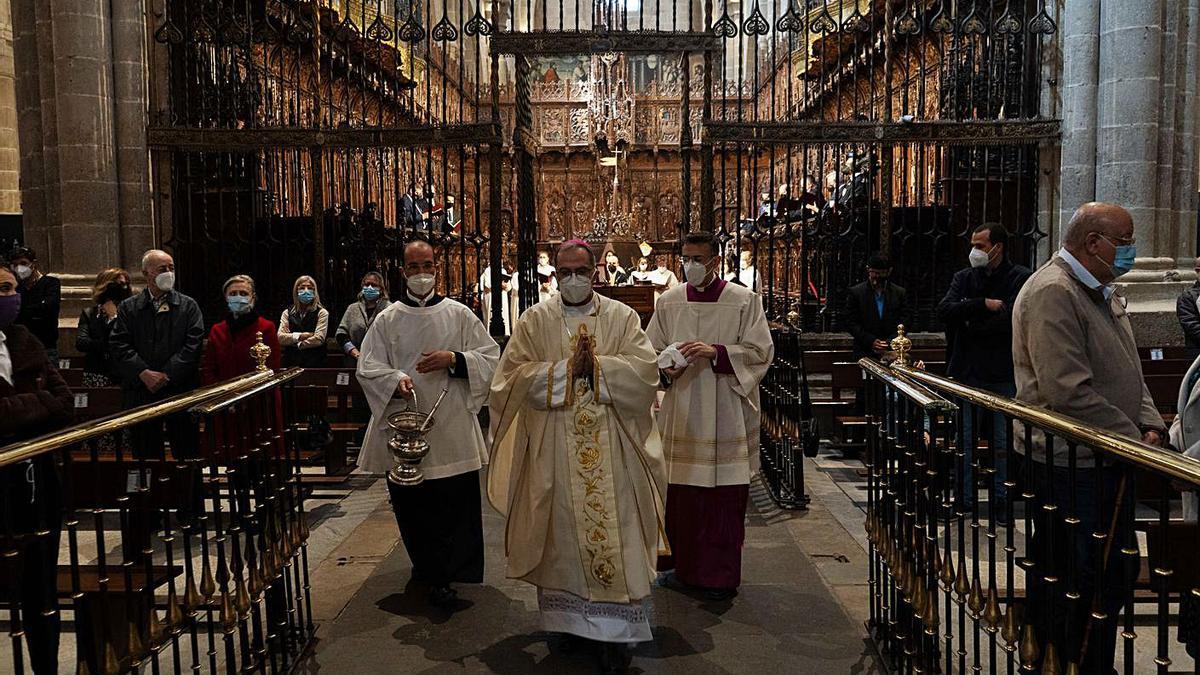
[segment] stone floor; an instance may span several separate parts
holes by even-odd
[[[655,588],[655,641],[634,649],[631,673],[744,673],[758,670],[794,673],[880,673],[861,622],[866,605],[863,551],[818,500],[808,512],[780,512],[758,486],[753,486],[740,595],[730,602],[714,603],[669,588]],[[428,608],[420,590],[408,586],[410,567],[385,498],[313,572],[313,593],[316,618],[321,624],[317,643],[302,672],[358,673],[409,672],[580,673],[596,672],[591,655],[553,653],[539,630],[534,588],[503,578],[503,519],[486,505],[484,519],[488,560],[484,585],[460,587],[460,609],[453,613]]]

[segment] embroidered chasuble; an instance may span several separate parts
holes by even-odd
[[[695,340],[718,346],[717,361],[701,359],[687,368],[666,391],[658,417],[670,483],[703,487],[748,484],[758,460],[760,424],[759,384],[770,366],[775,348],[759,296],[749,289],[717,279],[701,292],[688,285],[681,285],[662,293],[646,331],[657,352],[671,345]]]
[[[494,507],[507,517],[505,541],[509,576],[537,585],[544,628],[611,642],[636,642],[651,639],[645,603],[650,595],[662,527],[662,496],[665,485],[665,469],[658,436],[650,416],[658,381],[655,355],[634,311],[623,304],[594,294],[592,303],[582,311],[565,308],[559,296],[536,305],[521,316],[501,358],[491,390],[493,453],[488,479],[488,496]],[[595,356],[588,378],[571,379],[575,343],[591,339]]]

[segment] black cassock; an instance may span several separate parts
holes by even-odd
[[[416,486],[401,486],[388,482],[391,501],[403,542],[413,565],[413,581],[431,586],[443,586],[453,583],[479,583],[483,581],[484,556],[479,470],[439,479],[428,479]]]

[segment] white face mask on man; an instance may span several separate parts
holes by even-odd
[[[707,266],[701,263],[693,261],[686,261],[683,266],[685,276],[688,284],[697,288],[703,286],[708,276]]]
[[[571,305],[579,305],[586,301],[592,293],[592,281],[590,277],[576,274],[564,276],[559,285],[559,289],[563,299],[567,303]]]
[[[169,292],[174,288],[175,282],[175,273],[170,271],[161,273],[155,277],[155,284],[162,292]]]
[[[991,261],[991,256],[989,252],[974,248],[973,247],[968,256],[971,267],[976,268],[986,267]]]
[[[428,273],[417,274],[407,278],[407,286],[414,296],[422,298],[426,296],[433,290],[435,282],[435,275]]]

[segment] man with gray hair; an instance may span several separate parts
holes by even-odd
[[[1123,297],[1112,283],[1131,269],[1136,255],[1133,220],[1124,207],[1103,203],[1087,203],[1074,212],[1058,253],[1027,280],[1013,308],[1013,357],[1018,400],[1133,439],[1159,445],[1166,429],[1146,386]],[[1033,462],[1029,473],[1037,503],[1053,502],[1058,509],[1046,511],[1049,528],[1035,514],[1034,542],[1030,557],[1039,567],[1037,579],[1056,579],[1057,586],[1044,581],[1030,597],[1029,617],[1036,622],[1039,643],[1054,642],[1064,664],[1074,662],[1086,673],[1107,673],[1112,671],[1117,623],[1124,597],[1133,579],[1120,551],[1138,548],[1133,533],[1134,486],[1121,466],[1082,447],[1077,449],[1072,468],[1069,444],[1059,439],[1048,453],[1046,437],[1035,430],[1030,447],[1019,441],[1015,448]],[[1065,597],[1069,565],[1073,565],[1079,593],[1076,600]],[[1097,553],[1094,532],[1109,536],[1107,560]],[[1072,516],[1080,521],[1072,528],[1064,521]]]
[[[201,311],[195,300],[175,290],[175,265],[171,256],[162,250],[149,250],[143,256],[142,269],[147,285],[143,292],[126,299],[120,304],[110,338],[110,353],[116,374],[123,386],[125,406],[132,407],[162,400],[193,389],[200,383],[198,370],[205,330]],[[167,419],[167,440],[176,459],[192,458],[196,453],[196,429],[186,412]],[[140,457],[162,457],[162,434],[143,426],[135,429],[133,451]]]

